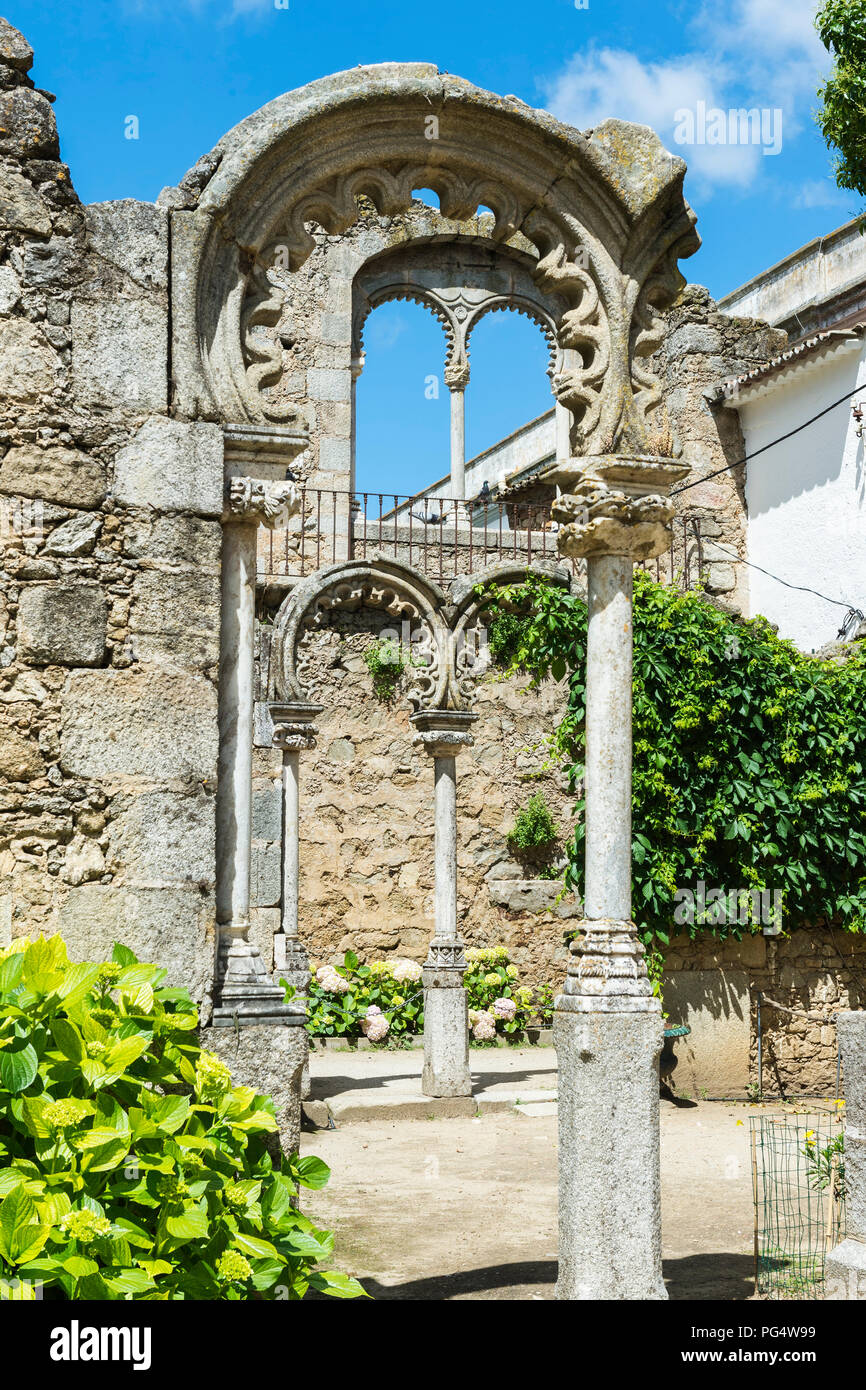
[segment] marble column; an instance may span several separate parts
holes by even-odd
[[[866,1011],[838,1013],[836,1021],[842,1057],[845,1099],[844,1132],[844,1162],[847,1226],[846,1238],[829,1253],[825,1267],[825,1298],[834,1301],[866,1301]]]
[[[450,711],[422,711],[411,718],[416,730],[413,742],[423,747],[434,763],[435,860],[435,927],[422,974],[424,993],[424,1062],[421,1093],[432,1098],[471,1095],[469,1062],[467,994],[462,982],[466,964],[457,917],[456,755],[473,743],[469,727],[478,717],[469,713]]]
[[[322,710],[320,705],[293,703],[287,704],[271,703],[270,710],[273,726],[273,745],[282,750],[282,889],[281,928],[274,938],[274,980],[278,985],[283,980],[296,991],[290,1004],[306,1011],[306,996],[311,977],[308,952],[299,935],[299,781],[301,752],[315,750],[317,729],[313,721]],[[301,1078],[301,1097],[306,1098],[310,1093],[309,1043],[307,1038],[307,1054]]]
[[[219,704],[219,750],[217,807],[217,910],[218,950],[215,1004],[212,1023],[215,1028],[245,1023],[287,1022],[299,1012],[283,1002],[283,990],[274,985],[259,951],[249,938],[252,810],[252,767],[254,686],[255,596],[258,525],[283,526],[299,503],[297,491],[291,482],[270,484],[244,477],[231,479],[223,530]]]
[[[463,501],[466,497],[465,462],[465,393],[470,377],[468,362],[459,362],[445,367],[444,378],[450,393],[450,478],[449,497]],[[464,519],[464,508],[460,508],[458,519],[461,523]]]
[[[563,525],[557,541],[563,555],[587,558],[588,607],[586,749],[586,872],[584,917],[571,950],[566,982],[555,1007],[554,1036],[559,1068],[559,1277],[556,1296],[563,1300],[649,1300],[666,1298],[661,1267],[661,1239],[658,1060],[663,1032],[660,1001],[653,995],[631,910],[632,644],[632,579],[634,562],[665,550],[673,507],[667,499],[647,492],[646,482],[672,481],[684,471],[673,461],[608,459],[590,461],[601,471],[594,478],[578,470],[564,481],[573,489],[555,503],[554,514]],[[627,484],[628,491],[609,488],[613,480]]]

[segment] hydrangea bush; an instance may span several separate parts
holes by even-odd
[[[140,962],[125,946],[115,945],[111,963],[70,964],[64,942],[56,936],[31,943],[22,940],[0,954],[0,1298],[33,1296],[40,1284],[47,1299],[180,1300],[300,1299],[309,1288],[347,1298],[363,1294],[360,1284],[344,1275],[316,1270],[333,1251],[332,1235],[318,1230],[294,1205],[298,1186],[321,1188],[330,1174],[319,1158],[272,1159],[269,1150],[278,1127],[272,1101],[249,1088],[233,1086],[229,1069],[197,1042],[197,1010],[184,990],[164,987],[165,970]]]
[[[405,959],[379,960],[363,966],[353,952],[347,952],[340,967],[322,963],[315,972],[308,995],[308,1030],[315,1036],[355,1038],[363,1036],[376,1043],[423,1031],[423,993],[420,964]],[[552,988],[546,984],[535,990],[519,984],[517,967],[510,962],[507,947],[501,946],[466,950],[467,970],[463,980],[468,993],[470,1029],[476,1042],[492,1042],[500,1035],[517,1042],[533,1022],[549,1023],[552,1006]]]

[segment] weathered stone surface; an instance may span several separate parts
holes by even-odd
[[[116,407],[121,401],[131,410],[166,410],[168,397],[167,364],[167,314],[165,308],[148,298],[118,298],[110,300],[74,300],[71,314],[72,338],[72,365],[74,388],[82,402]]]
[[[0,314],[5,315],[10,313],[20,301],[21,283],[13,268],[8,265],[0,267]]]
[[[45,544],[43,550],[45,554],[66,557],[71,557],[90,554],[94,548],[101,526],[100,516],[78,515],[54,529]]]
[[[104,960],[110,956],[112,941],[117,940],[130,947],[143,962],[156,963],[168,970],[167,984],[186,987],[197,1002],[206,999],[210,989],[213,954],[213,920],[212,900],[195,888],[150,888],[130,889],[108,885],[85,884],[70,891],[60,911],[58,927],[66,942],[71,957],[76,960]]]
[[[42,775],[45,770],[45,763],[37,744],[32,740],[25,737],[17,730],[8,726],[2,726],[0,730],[0,775],[12,782],[26,782]]]
[[[0,465],[0,488],[4,492],[84,508],[98,506],[104,498],[106,490],[105,470],[99,462],[72,448],[56,447],[41,448],[31,443],[11,448]]]
[[[62,696],[62,764],[68,772],[87,777],[110,779],[139,778],[165,782],[214,779],[216,772],[217,750],[216,695],[214,686],[203,677],[177,669],[135,668],[71,674]]]
[[[115,479],[113,495],[117,501],[128,506],[152,508],[159,511],[191,511],[206,516],[220,516],[223,506],[223,441],[221,429],[217,425],[184,423],[157,416],[146,421],[129,444],[119,451],[115,461]]]
[[[277,841],[282,837],[282,793],[279,785],[259,786],[254,792],[252,818],[252,836],[254,840]]]
[[[659,1013],[558,1013],[554,1017],[554,1040],[557,1051],[560,1173],[558,1298],[576,1301],[666,1299],[661,1266],[658,1055],[661,1047],[662,1021]]]
[[[67,847],[64,858],[63,877],[66,882],[72,885],[78,885],[101,877],[105,869],[105,859],[101,848],[96,840],[80,835],[74,838]]]
[[[201,1029],[202,1045],[217,1054],[231,1070],[235,1084],[253,1087],[258,1093],[273,1097],[279,1127],[279,1146],[286,1155],[297,1153],[300,1141],[301,1103],[300,1089],[301,1075],[309,1053],[308,1034],[303,1026],[264,1026],[252,1025],[236,1029],[227,1027]]]
[[[462,1096],[471,1095],[472,1086],[469,1065],[467,994],[464,988],[426,987],[432,973],[425,970],[424,1009],[424,1064],[422,1076],[422,1094],[431,1097]]]
[[[0,223],[16,230],[48,237],[51,232],[51,223],[47,205],[28,180],[11,168],[0,168]]]
[[[215,831],[214,798],[200,789],[196,794],[187,795],[169,792],[146,792],[136,797],[111,820],[108,862],[112,870],[127,884],[200,883],[211,886],[215,877]]]
[[[526,879],[514,878],[500,879],[490,877],[487,882],[491,902],[514,912],[553,912],[561,918],[581,917],[583,907],[568,893],[561,901],[557,901],[563,893],[563,886],[560,880]]]
[[[832,1250],[827,1256],[825,1263],[825,1284],[824,1299],[834,1301],[855,1301],[866,1300],[866,1241],[853,1238],[846,1240]]]
[[[24,87],[17,87],[9,91],[0,93],[0,150],[25,159],[42,158],[55,159],[60,155],[54,113],[48,100],[37,91]]]
[[[0,59],[9,66],[23,73],[28,72],[32,66],[33,60],[33,49],[24,36],[4,19],[0,19]]]
[[[111,265],[143,289],[159,288],[165,290],[168,283],[168,214],[153,204],[130,199],[91,204],[84,210],[90,244],[101,260]]]
[[[56,355],[36,327],[24,319],[14,318],[0,322],[0,399],[7,397],[15,401],[33,401],[41,395],[50,393],[55,384]]]
[[[193,571],[177,573],[146,570],[135,576],[130,626],[137,654],[143,661],[164,660],[175,664],[205,667],[216,665],[219,658],[220,590],[218,577]]]
[[[23,589],[20,600],[18,630],[18,650],[20,659],[38,664],[56,664],[94,667],[102,662],[105,650],[107,618],[107,599],[99,583],[84,581],[61,582],[30,585]]]
[[[207,570],[216,570],[220,563],[222,529],[218,521],[179,514],[174,516],[150,515],[129,520],[126,527],[125,553],[131,558],[163,561],[175,565],[192,565]]]
[[[254,844],[252,848],[251,881],[251,902],[257,907],[273,907],[281,901],[281,850],[278,844]]]

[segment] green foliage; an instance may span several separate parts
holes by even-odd
[[[833,56],[831,76],[817,92],[823,103],[815,117],[827,144],[838,152],[833,164],[837,186],[866,195],[866,0],[827,0],[816,16],[815,24],[822,43]]]
[[[423,995],[420,966],[404,959],[378,960],[364,966],[353,952],[347,952],[339,969],[326,964],[318,967],[308,992],[309,1032],[315,1036],[358,1038],[366,1033],[373,1041],[384,1043],[423,1032]],[[493,1039],[497,1033],[517,1042],[531,1022],[549,1023],[552,1010],[552,988],[546,984],[535,990],[519,984],[517,967],[511,964],[506,946],[466,950],[467,968],[464,978],[472,1028],[477,1041]],[[495,1011],[494,1001],[504,999],[514,1001],[514,1018],[509,1007]],[[379,1011],[378,1021],[372,1024],[368,1013],[371,1007]],[[477,1016],[484,1015],[479,1034]]]
[[[392,638],[387,638],[370,644],[364,654],[364,660],[373,682],[374,693],[381,702],[387,703],[393,700],[404,673],[409,664],[401,642]]]
[[[249,1088],[233,1087],[227,1067],[197,1043],[197,1010],[183,990],[164,987],[165,970],[139,962],[129,949],[116,944],[111,963],[70,964],[63,941],[57,937],[17,943],[0,956],[0,1291],[42,1284],[49,1299],[180,1300],[300,1299],[309,1287],[347,1298],[364,1293],[354,1279],[314,1268],[332,1253],[333,1237],[316,1229],[293,1205],[298,1186],[322,1187],[329,1169],[317,1158],[272,1161],[267,1142],[278,1129],[272,1101]]]
[[[532,795],[527,805],[518,812],[514,825],[508,836],[508,843],[514,850],[527,851],[550,850],[556,843],[559,830],[542,793]]]
[[[695,594],[663,587],[639,571],[635,574],[634,659],[633,901],[635,917],[646,944],[667,943],[678,888],[693,888],[698,880],[733,889],[781,891],[785,929],[833,919],[852,931],[863,931],[866,916],[866,644],[860,644],[846,663],[836,664],[805,656],[777,637],[763,618],[740,624]],[[510,633],[512,669],[529,670],[538,681],[570,672],[567,712],[553,739],[576,790],[582,786],[585,703],[586,610],[580,598],[531,578],[524,585],[491,592],[487,623],[495,631],[500,603],[510,618],[517,603],[525,608],[520,634]],[[584,829],[582,818],[568,847],[567,884],[583,890]],[[706,921],[688,928],[741,936],[742,924]]]
[[[822,1146],[815,1132],[807,1132],[805,1138],[802,1151],[806,1160],[807,1180],[811,1188],[821,1191],[826,1190],[832,1182],[835,1200],[839,1202],[844,1201],[846,1196],[844,1132],[840,1131],[834,1138]]]

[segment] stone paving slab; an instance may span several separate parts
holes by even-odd
[[[470,1049],[470,1059],[473,1081],[473,1095],[466,1097],[431,1098],[421,1095],[422,1052],[415,1050],[354,1053],[329,1050],[311,1055],[311,1090],[304,1111],[307,1122],[311,1127],[323,1127],[324,1106],[333,1126],[369,1121],[416,1119],[421,1120],[454,1118],[482,1113],[495,1113],[540,1104],[544,1107],[541,1113],[555,1113],[557,1074],[554,1048],[531,1047],[502,1049]]]

